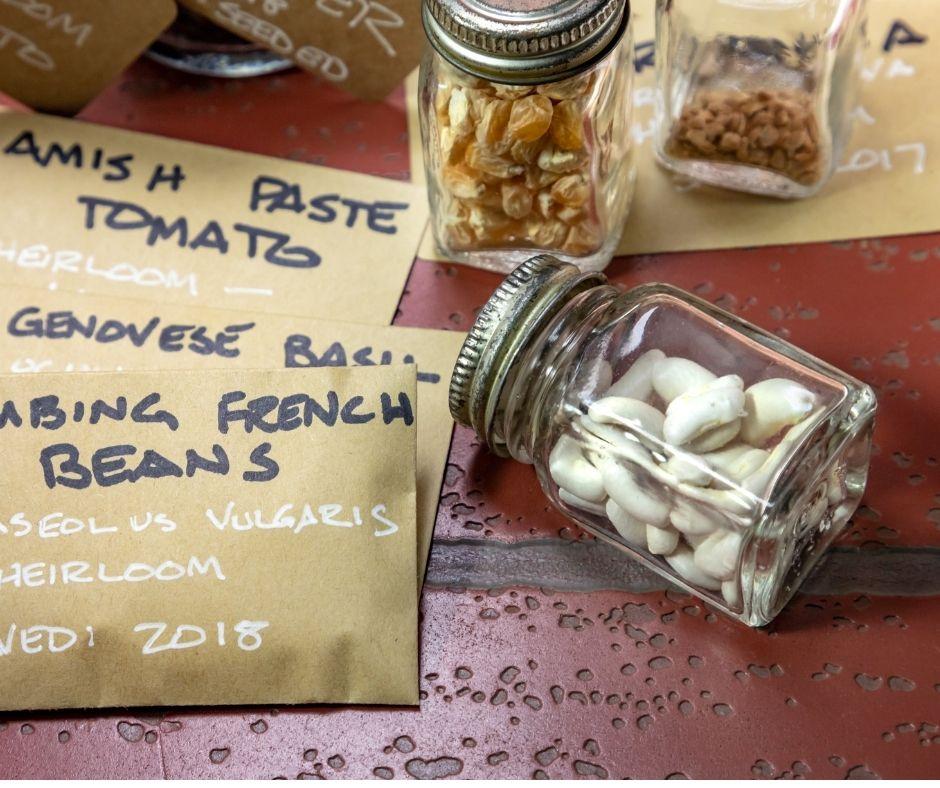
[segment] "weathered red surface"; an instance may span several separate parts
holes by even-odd
[[[867,777],[938,777],[940,767],[940,603],[910,583],[902,596],[799,597],[768,631],[751,631],[711,614],[693,599],[671,593],[557,592],[526,588],[426,589],[423,596],[421,709],[266,708],[0,717],[0,777],[392,777],[598,777]],[[881,404],[869,493],[844,542],[867,549],[908,546],[935,557],[940,546],[940,299],[940,235],[875,241],[618,259],[608,271],[622,285],[661,280],[685,287],[772,330],[876,386]],[[393,177],[407,177],[406,129],[401,94],[382,105],[363,105],[298,73],[240,83],[187,78],[142,61],[82,114],[86,120]],[[560,544],[584,537],[547,507],[530,468],[486,456],[465,430],[457,430],[435,535],[438,545],[534,542]],[[499,280],[493,274],[418,260],[401,303],[399,324],[465,330]]]

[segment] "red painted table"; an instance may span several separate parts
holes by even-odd
[[[619,259],[608,272],[624,286],[662,279],[688,289],[781,335],[874,385],[881,403],[871,481],[864,505],[826,564],[771,628],[754,632],[725,620],[595,543],[547,507],[531,469],[487,456],[465,430],[455,432],[423,603],[421,710],[335,707],[130,711],[88,715],[0,716],[0,777],[686,777],[940,777],[940,392],[940,234],[896,239]],[[141,61],[81,115],[85,120],[392,177],[408,177],[406,126],[401,93],[380,105],[363,105],[298,73],[241,82],[192,79]],[[464,331],[500,279],[481,271],[417,260],[396,323]]]

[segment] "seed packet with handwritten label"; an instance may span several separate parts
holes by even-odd
[[[176,4],[170,0],[71,0],[56,2],[45,0],[3,0],[0,4],[0,90],[37,110],[61,113],[76,113],[106,86],[145,49],[171,22],[176,14]]]
[[[418,504],[418,579],[422,580],[430,547],[453,424],[448,408],[447,383],[464,336],[457,332],[325,322],[305,318],[169,304],[144,303],[139,301],[6,285],[0,292],[0,372],[23,373],[129,369],[275,369],[416,363],[418,367],[417,480]]]
[[[417,701],[417,603],[415,565],[415,366],[263,371],[138,372],[5,376],[0,387],[0,435],[8,468],[0,487],[0,709],[325,702],[411,704]]]
[[[276,53],[291,59],[301,67],[365,99],[374,100],[384,98],[419,61],[425,39],[421,24],[421,0],[218,0],[179,0],[182,4],[242,37],[256,42]]]
[[[0,113],[0,175],[6,200],[0,213],[0,274],[5,282],[152,300],[383,324],[393,319],[428,213],[424,190],[407,183],[37,115]]]

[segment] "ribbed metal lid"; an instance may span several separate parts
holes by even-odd
[[[452,375],[449,394],[449,407],[455,421],[469,427],[497,453],[502,453],[502,447],[493,445],[491,438],[493,419],[501,392],[513,364],[530,339],[543,329],[564,304],[580,292],[608,282],[602,273],[582,273],[577,267],[547,255],[540,255],[524,262],[508,275],[481,310],[462,347]]]
[[[512,84],[535,84],[563,79],[573,75],[608,52],[619,41],[631,16],[629,0],[424,0],[422,18],[429,40],[442,56],[460,69],[484,79]]]

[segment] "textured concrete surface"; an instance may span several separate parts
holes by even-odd
[[[485,455],[466,430],[455,431],[423,604],[421,709],[334,708],[162,709],[83,715],[0,715],[0,777],[779,777],[937,777],[940,773],[940,416],[940,239],[940,234],[847,243],[617,259],[608,273],[624,286],[660,280],[682,286],[769,329],[874,385],[881,404],[869,491],[847,534],[784,614],[768,630],[752,631],[726,621],[586,536],[548,508],[530,468]],[[408,177],[406,129],[401,93],[382,104],[363,105],[298,73],[238,83],[184,77],[142,61],[82,114],[86,120],[393,177]],[[398,324],[466,330],[499,278],[484,272],[418,260],[396,317]]]

